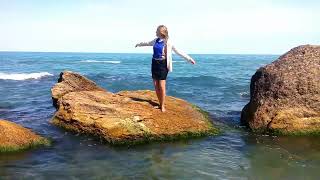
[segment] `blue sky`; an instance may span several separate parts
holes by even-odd
[[[0,51],[36,51],[91,52],[117,52],[140,53],[151,52],[151,47],[133,48],[137,42],[150,40],[155,37],[156,27],[161,24],[167,25],[170,36],[176,47],[188,53],[198,53],[223,54],[227,53],[240,54],[281,54],[296,46],[303,44],[320,44],[320,1],[277,0],[223,0],[163,0],[159,1],[145,0],[89,0],[50,1],[36,0],[21,1],[9,0],[0,0]]]

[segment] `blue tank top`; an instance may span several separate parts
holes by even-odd
[[[160,59],[161,59],[164,54],[163,55],[165,43],[164,40],[163,40],[159,38],[157,38],[156,41],[153,46],[153,58]]]

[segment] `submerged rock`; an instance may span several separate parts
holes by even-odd
[[[96,136],[113,144],[134,144],[152,141],[167,140],[213,134],[217,134],[217,129],[213,127],[206,113],[202,111],[197,107],[181,99],[169,96],[166,97],[166,107],[167,111],[163,113],[158,108],[154,108],[158,105],[156,95],[154,91],[147,90],[131,91],[123,91],[116,93],[109,92],[97,86],[91,81],[76,73],[66,71],[61,74],[61,81],[52,88],[52,94],[57,100],[57,111],[52,119],[52,123],[77,132],[90,134]],[[75,82],[68,77],[76,77],[83,80]],[[63,91],[60,87],[65,87],[68,91]]]
[[[12,122],[0,119],[0,153],[7,152],[12,152],[19,151],[31,148],[42,145],[48,146],[50,143],[47,139],[35,134],[30,130]]]
[[[259,132],[270,132],[284,134],[319,134],[320,130],[320,46],[305,45],[294,48],[270,64],[260,68],[252,77],[250,87],[250,102],[242,109],[241,122],[247,125],[253,130]]]

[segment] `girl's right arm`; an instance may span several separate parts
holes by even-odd
[[[141,42],[135,45],[137,46],[134,47],[148,46],[153,46],[157,38],[153,39],[152,41],[148,42]]]
[[[193,64],[195,64],[196,63],[194,59],[187,54],[183,52],[178,50],[175,46],[172,46],[172,50],[177,54],[181,56],[183,58]]]

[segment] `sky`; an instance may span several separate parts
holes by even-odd
[[[32,0],[0,0],[0,51],[75,52],[131,53],[152,53],[152,47],[134,48],[136,42],[149,41],[155,38],[155,32],[158,25],[163,24],[168,27],[170,39],[178,49],[191,54],[282,54],[296,46],[306,44],[320,44],[320,0],[314,0],[240,0],[163,0],[159,1],[149,0],[58,0],[54,1]]]

